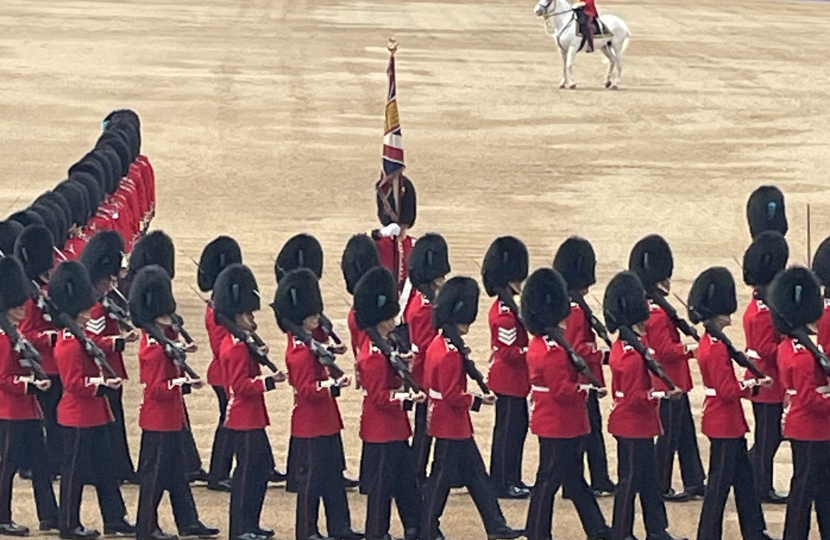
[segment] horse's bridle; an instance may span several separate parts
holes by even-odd
[[[564,11],[551,13],[546,12],[542,15],[544,19],[548,19],[552,17],[568,13],[573,11],[572,8]],[[547,0],[543,6],[546,11],[551,5],[551,4],[556,2],[556,0]]]

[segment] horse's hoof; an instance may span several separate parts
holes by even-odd
[[[569,87],[569,89],[576,89],[577,87],[576,83],[572,83]]]
[[[566,87],[566,83],[564,82],[562,82],[559,87],[561,89],[565,89]]]
[[[605,82],[605,87],[607,88],[611,88],[612,84],[612,83],[610,80]]]
[[[609,87],[612,90],[617,90],[618,88],[617,84],[614,84]]]

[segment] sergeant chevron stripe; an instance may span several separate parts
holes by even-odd
[[[498,340],[502,343],[508,346],[514,344],[517,338],[517,328],[513,328],[509,329],[500,327],[498,329]]]
[[[94,319],[90,319],[86,325],[86,329],[91,332],[97,335],[102,334],[105,329],[106,325],[106,319],[104,316]]]

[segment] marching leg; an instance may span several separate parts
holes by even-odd
[[[515,398],[515,419],[511,436],[512,451],[511,458],[512,463],[510,481],[518,488],[525,490],[523,479],[522,467],[523,463],[524,449],[529,428],[529,411],[527,398]]]
[[[752,406],[755,420],[754,444],[750,452],[753,468],[755,488],[762,501],[781,504],[786,503],[786,499],[775,492],[773,480],[774,458],[782,440],[781,419],[783,412],[783,403],[763,403],[753,402]]]
[[[328,533],[330,537],[339,538],[347,538],[352,535],[351,524],[351,517],[344,483],[342,479],[343,466],[339,464],[345,463],[342,439],[339,434],[317,438],[319,447],[324,458],[323,469],[323,478],[328,479],[320,483],[320,496],[323,500]]]
[[[405,540],[416,540],[419,536],[420,523],[422,508],[422,501],[420,491],[417,486],[412,458],[412,450],[406,441],[395,442],[395,458],[397,462],[397,475],[394,482],[393,493],[398,513],[405,530]]]
[[[824,448],[820,452],[824,457],[824,461],[819,468],[817,484],[817,489],[815,497],[815,506],[820,534],[820,538],[825,539],[830,538],[830,442],[821,442]]]
[[[135,467],[132,460],[127,439],[123,406],[123,387],[106,395],[112,411],[115,421],[108,425],[115,462],[116,479],[120,482],[126,481],[134,483],[137,479],[135,471]]]
[[[738,446],[734,466],[733,485],[740,526],[744,538],[760,538],[766,528],[766,524],[760,501],[754,487],[752,466],[748,456],[746,439],[742,438]]]
[[[25,453],[30,457],[32,464],[32,482],[38,518],[41,524],[41,532],[46,528],[51,529],[58,529],[58,506],[53,487],[49,456],[44,437],[41,421],[37,420],[24,421],[23,426],[25,438]]]
[[[55,476],[61,474],[62,468],[62,459],[64,454],[63,435],[64,428],[57,423],[57,407],[63,392],[63,387],[59,375],[48,375],[52,385],[48,390],[36,393],[36,397],[44,414],[43,423],[46,434],[46,441],[49,454],[49,460],[51,464],[51,475]]]
[[[192,431],[188,412],[185,408],[185,429],[184,427],[185,436],[183,440],[185,452],[185,464],[186,476],[190,482],[194,481],[207,480],[207,475],[203,469],[200,455]]]
[[[668,528],[668,523],[665,505],[657,486],[655,450],[655,445],[652,439],[636,439],[635,448],[635,478],[639,484],[638,488],[645,526],[648,535],[660,535]]]
[[[114,474],[115,462],[110,443],[108,425],[88,429],[92,443],[90,447],[93,466],[94,483],[104,525],[104,535],[135,534],[135,526],[126,521],[127,511],[119,486]]]
[[[0,420],[0,531],[12,529],[12,489],[14,477],[17,471],[19,450],[15,435],[14,423],[10,420]]]
[[[422,539],[434,540],[442,536],[440,529],[440,517],[444,510],[450,491],[451,484],[454,479],[461,455],[456,442],[445,439],[436,439],[431,470],[426,486],[424,497],[423,516],[421,530]]]
[[[163,439],[165,434],[163,432],[143,431],[141,439],[141,455],[143,460],[140,464],[141,478],[136,526],[136,540],[149,540],[158,528],[158,509],[165,487],[166,479],[170,471],[170,456],[166,455],[166,450]]]
[[[817,476],[820,472],[816,469],[825,461],[823,456],[818,456],[817,445],[813,441],[807,441],[791,440],[793,459],[793,473],[787,505],[784,532],[784,537],[788,540],[807,540],[809,535],[812,505],[815,498]],[[825,449],[822,444],[819,449]]]
[[[507,529],[507,523],[494,492],[479,450],[473,437],[459,442],[462,459],[460,465],[461,475],[473,501],[481,517],[488,534],[494,535]]]
[[[314,438],[307,438],[293,437],[294,449],[296,458],[292,465],[295,469],[297,485],[297,495],[295,529],[296,540],[307,540],[313,536],[319,535],[317,523],[319,511],[320,495],[320,483],[327,480],[320,477],[322,472],[320,468],[323,464],[324,456],[320,456],[319,448],[314,443]]]
[[[554,440],[539,437],[540,450],[539,455],[539,464],[533,490],[531,496],[525,527],[525,535],[528,540],[548,540],[551,536],[553,513],[553,500],[560,483],[561,479],[555,477],[556,454]]]
[[[510,405],[508,396],[497,394],[498,398],[495,405],[495,418],[491,449],[490,468],[490,474],[494,489],[499,495],[506,494],[508,489],[507,474],[507,458],[506,454],[509,435],[509,409]]]
[[[427,423],[428,407],[428,403],[418,403],[415,409],[415,421],[413,441],[413,450],[414,454],[416,479],[420,488],[425,486],[427,477],[426,472],[427,467],[432,448],[433,439],[429,436]]]
[[[619,437],[615,437],[617,441],[618,483],[614,501],[613,520],[613,528],[618,537],[623,538],[633,536],[634,504],[637,486],[634,475],[636,474],[635,459],[635,440]]]
[[[232,465],[233,457],[233,446],[230,437],[230,431],[224,426],[227,403],[227,396],[223,387],[214,385],[212,387],[217,396],[219,409],[219,422],[215,431],[211,454],[208,484],[208,488],[218,490],[227,491],[229,487],[228,482]]]
[[[657,438],[655,451],[656,455],[658,488],[659,492],[670,500],[674,494],[672,487],[672,481],[674,461],[680,432],[678,408],[676,400],[660,399],[660,415],[664,433]]]
[[[584,437],[583,442],[584,448],[587,458],[591,481],[591,488],[604,493],[613,493],[615,487],[609,476],[608,464],[603,431],[602,418],[599,404],[599,400],[596,390],[590,390],[587,404],[591,433]],[[584,470],[584,460],[580,459],[579,470]]]
[[[577,439],[561,439],[557,441],[558,445],[557,456],[558,466],[563,484],[568,485],[571,500],[578,514],[584,530],[589,538],[604,539],[611,539],[613,535],[604,518],[594,495],[577,466],[581,459],[580,444],[581,440]]]
[[[716,439],[710,438],[710,449],[709,482],[700,515],[697,536],[697,540],[720,540],[722,536],[724,508],[732,485],[732,480],[736,473],[735,468],[736,439]]]
[[[679,420],[678,425],[679,429],[677,450],[683,483],[686,493],[690,496],[703,496],[705,476],[698,445],[695,426],[688,394],[683,394],[680,399],[678,405]]]
[[[91,450],[82,429],[76,428],[64,428],[63,433],[63,439],[65,450],[62,461],[63,468],[61,472],[60,487],[60,500],[59,509],[60,517],[59,528],[62,536],[73,535],[81,528],[80,515],[80,508],[86,471],[88,467],[88,454]]]

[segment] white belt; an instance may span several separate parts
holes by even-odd
[[[532,391],[537,392],[549,392],[550,390],[548,387],[542,386],[533,385],[531,388]]]
[[[428,394],[430,399],[437,400],[442,400],[443,398],[443,394],[433,389],[429,389],[429,393]]]
[[[620,398],[625,397],[625,396],[624,392],[620,391],[616,391],[614,394],[615,397]]]
[[[788,389],[787,392],[787,394],[792,396],[793,395],[797,395],[797,390],[793,389]]]
[[[414,343],[410,345],[410,350],[415,354],[417,354],[419,351],[419,347]]]
[[[826,385],[816,389],[817,392],[824,394],[830,393],[830,385]]]
[[[715,388],[705,388],[705,396],[709,397],[713,397],[717,396],[717,392]]]

